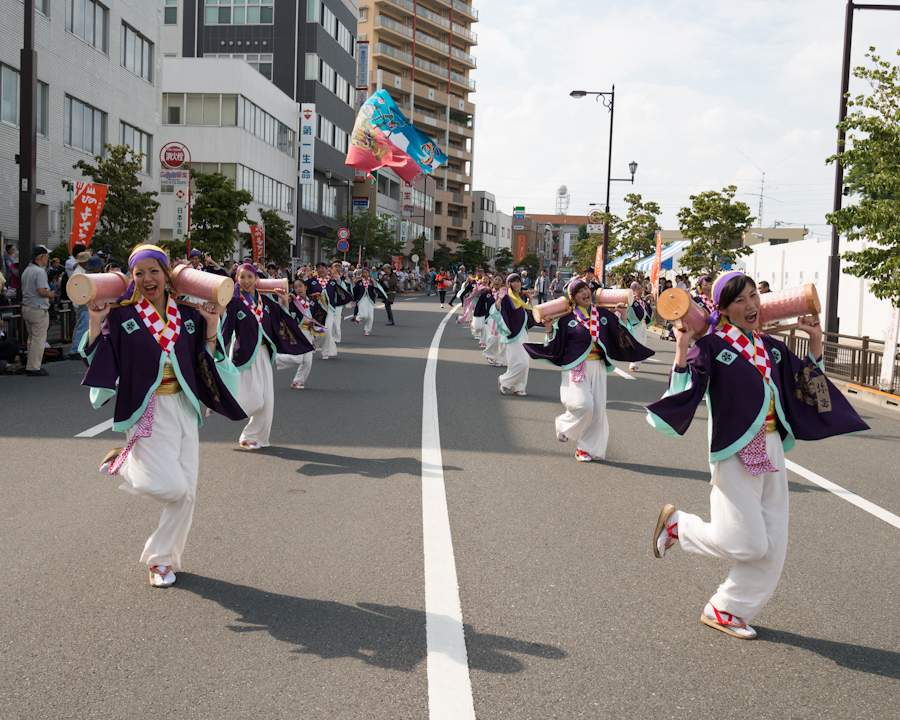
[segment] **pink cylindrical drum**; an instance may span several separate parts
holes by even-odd
[[[599,306],[606,307],[614,307],[622,303],[629,307],[634,301],[634,293],[629,289],[609,289],[601,288],[596,291],[595,296],[594,303]]]
[[[766,293],[760,295],[760,324],[764,326],[779,321],[809,315],[818,315],[821,311],[821,306],[814,283],[808,283],[797,287]]]
[[[692,300],[688,292],[679,288],[671,288],[660,293],[657,303],[657,310],[660,316],[671,322],[680,322],[682,327],[693,335],[704,334],[708,331],[709,327],[706,321],[709,314],[705,308]]]
[[[284,292],[288,292],[288,282],[287,278],[267,278],[265,279],[259,279],[257,282],[256,288],[258,292],[267,293],[273,293],[277,290],[283,290]]]
[[[198,270],[186,265],[180,265],[171,272],[177,293],[208,302],[213,302],[221,306],[227,305],[234,293],[234,282],[231,278]]]
[[[126,276],[118,272],[111,273],[83,274],[75,274],[67,281],[66,290],[69,298],[74,304],[83,305],[90,301],[103,302],[115,301],[127,290],[128,282]]]
[[[571,312],[571,306],[565,297],[560,297],[535,306],[532,310],[533,317],[536,322],[541,323],[555,320]]]

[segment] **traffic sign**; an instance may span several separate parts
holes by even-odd
[[[588,218],[590,223],[594,224],[598,224],[602,222],[603,215],[600,210],[592,210],[589,214]]]
[[[170,168],[179,168],[190,159],[190,154],[185,145],[177,142],[171,142],[163,146],[160,152],[160,159],[162,166]]]
[[[346,240],[349,239],[350,233],[348,229],[346,228],[341,228],[338,232],[338,238],[342,240]]]
[[[413,254],[411,257],[412,262],[414,263],[418,263],[419,259],[419,257],[417,254]]]
[[[337,249],[341,252],[345,252],[349,250],[349,242],[345,239],[340,239],[337,243]]]

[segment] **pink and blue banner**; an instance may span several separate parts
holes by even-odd
[[[383,167],[389,167],[408,184],[415,184],[447,161],[447,157],[432,139],[408,122],[394,101],[386,91],[380,90],[372,95],[361,107],[350,139],[350,147],[346,161],[347,165],[369,173]]]

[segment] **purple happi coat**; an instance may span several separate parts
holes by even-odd
[[[369,277],[369,287],[366,289],[361,278],[357,279],[353,287],[353,300],[358,304],[366,294],[374,305],[377,300],[379,292],[386,297],[386,293],[377,281]]]
[[[825,376],[821,361],[808,356],[801,360],[781,342],[767,335],[760,336],[770,359],[772,368],[771,383],[766,383],[760,372],[725,339],[710,333],[699,339],[689,351],[687,367],[681,372],[676,368],[671,377],[667,395],[647,407],[649,424],[665,434],[681,436],[686,432],[703,397],[707,395],[710,423],[710,462],[728,458],[746,446],[760,430],[765,420],[773,392],[779,432],[786,453],[793,447],[796,439],[815,440],[869,429],[846,399]]]
[[[475,299],[474,316],[486,318],[490,315],[490,308],[495,304],[496,298],[495,292],[491,288],[487,288]]]
[[[162,378],[164,359],[161,347],[132,304],[111,309],[96,340],[81,350],[88,368],[81,385],[92,388],[92,403],[98,407],[116,395],[113,430],[125,431],[140,419],[152,395]],[[175,373],[183,391],[197,412],[199,425],[202,420],[200,403],[233,420],[244,419],[246,415],[237,401],[237,372],[218,341],[215,359],[208,351],[206,319],[194,308],[179,304],[182,326],[170,355]]]
[[[534,320],[532,314],[524,308],[516,308],[507,292],[500,301],[499,311],[495,303],[491,308],[489,313],[496,321],[498,330],[501,336],[501,342],[512,343],[522,335],[527,333],[528,328],[541,326]]]
[[[233,298],[226,307],[221,323],[221,333],[231,358],[238,370],[245,370],[255,361],[258,349],[264,341],[267,345],[273,364],[277,353],[299,355],[314,351],[313,347],[302,333],[295,317],[279,303],[263,293],[258,293],[257,297],[263,308],[262,322],[258,322],[254,314],[239,297]]]
[[[593,345],[593,340],[588,329],[577,320],[574,311],[556,320],[553,338],[542,345],[538,343],[525,343],[524,348],[532,358],[556,365],[566,370],[576,367],[588,357]],[[640,362],[653,355],[653,351],[638,342],[615,314],[605,308],[595,307],[598,317],[598,344],[603,352],[603,358],[608,373],[614,371],[615,367],[610,360],[617,360],[625,362]]]

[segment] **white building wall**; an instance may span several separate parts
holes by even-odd
[[[504,248],[511,250],[512,244],[511,240],[512,230],[512,216],[497,210],[495,214],[497,227],[497,249]]]
[[[141,175],[141,190],[157,190],[162,68],[159,47],[162,4],[145,0],[104,0],[102,4],[108,8],[108,54],[103,53],[66,30],[65,0],[50,0],[49,17],[37,12],[35,26],[38,80],[49,85],[48,114],[48,137],[37,138],[37,187],[38,217],[36,242],[52,248],[69,237],[66,208],[69,196],[61,181],[75,182],[86,178],[72,167],[79,159],[94,164],[91,154],[64,145],[64,99],[67,94],[106,113],[106,141],[114,145],[119,143],[119,125],[122,120],[152,136],[150,175]],[[0,233],[13,241],[18,238],[18,191],[19,169],[13,158],[19,153],[19,130],[0,122]],[[120,62],[120,30],[123,20],[154,44],[154,77],[151,83],[125,69]],[[0,11],[4,20],[0,25],[0,62],[18,71],[23,38],[24,5],[21,0],[0,0]],[[158,235],[158,215],[152,234]]]

